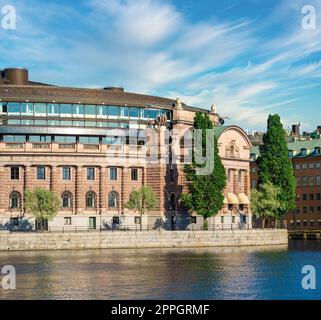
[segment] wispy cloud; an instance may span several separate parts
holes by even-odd
[[[229,18],[221,13],[245,9],[236,2],[230,2],[216,11],[211,9],[211,14],[195,16],[184,11],[175,1],[141,0],[93,0],[67,4],[59,1],[16,0],[12,1],[17,8],[18,19],[16,32],[8,32],[0,29],[0,54],[2,65],[24,65],[28,67],[33,80],[68,85],[98,87],[110,84],[123,85],[127,90],[173,97],[181,96],[187,104],[209,108],[212,103],[216,103],[221,114],[232,118],[233,122],[247,128],[264,128],[268,113],[277,112],[285,118],[292,120],[294,116],[311,128],[317,124],[309,115],[316,108],[320,97],[318,93],[321,74],[321,4],[316,0],[309,1],[316,6],[319,17],[318,30],[308,31],[301,29],[301,8],[305,3],[300,0],[282,0],[260,20],[255,13],[250,17],[240,13]],[[247,6],[253,5],[253,0],[248,0]],[[305,107],[305,113],[300,108],[303,103]]]

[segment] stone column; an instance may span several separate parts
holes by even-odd
[[[130,192],[130,182],[129,178],[130,174],[130,168],[122,167],[121,182],[121,195],[119,201],[120,199],[120,210],[123,214],[125,208],[124,207]],[[127,194],[127,197],[126,196]]]
[[[82,204],[82,200],[84,201],[86,200],[82,199],[81,193],[82,185],[82,178],[83,170],[81,166],[76,166],[75,179],[75,206],[76,214],[81,213],[83,208],[84,204]]]
[[[239,192],[238,177],[238,170],[234,169],[233,172],[233,193],[237,195]]]
[[[31,167],[30,165],[26,165],[25,167],[24,165],[23,175],[24,173],[24,188],[23,186],[24,191],[28,190],[32,190],[32,172]],[[26,209],[24,203],[25,205],[25,192],[22,196],[23,200],[23,210],[24,214],[26,213]]]
[[[106,196],[105,192],[106,188],[106,168],[102,167],[99,167],[99,201],[98,206],[99,210],[98,213],[101,214],[102,214],[104,210],[106,210],[105,204],[106,202]]]

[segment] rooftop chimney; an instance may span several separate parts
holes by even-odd
[[[23,68],[7,68],[3,70],[4,78],[4,82],[5,84],[14,85],[27,85],[28,83],[28,70]]]

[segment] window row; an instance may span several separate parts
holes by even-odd
[[[321,212],[321,206],[313,207],[315,206],[311,206],[309,207],[305,206],[301,208],[296,208],[296,213],[310,213],[319,212],[317,213]]]
[[[308,163],[296,164],[295,167],[296,170],[305,169],[320,169],[321,165],[320,166],[320,162],[310,162],[312,163]]]
[[[39,135],[3,135],[0,137],[0,141],[7,143],[23,143],[27,142],[36,143],[40,142],[49,143],[54,142],[63,144],[64,143],[70,143],[93,144],[100,144],[100,143],[109,145],[131,144],[137,143],[140,145],[144,145],[145,142],[143,137],[138,137],[138,142],[128,136],[108,136],[110,137],[105,136],[101,137],[97,136],[61,136]]]
[[[312,200],[310,201],[317,200],[321,200],[321,194],[319,193],[314,194],[312,193],[308,194],[304,193],[302,195],[302,199],[303,201]],[[297,200],[300,200],[300,195],[297,195]]]
[[[104,121],[106,122],[100,121],[85,121],[51,120],[41,120],[25,119],[27,120],[21,119],[2,119],[1,122],[2,125],[29,126],[47,126],[52,127],[50,126],[59,127],[85,127],[104,128],[108,128],[131,129],[146,129],[147,127],[146,123],[141,123],[136,121],[130,122],[116,122]]]
[[[311,176],[307,177],[306,176],[302,177],[297,177],[296,180],[296,185],[299,186],[305,186],[309,185],[310,186],[317,185],[321,185],[321,180],[320,176]]]
[[[38,166],[40,167],[36,167],[36,176],[37,180],[46,180],[46,168],[43,166]],[[19,180],[20,178],[20,167],[16,166],[14,166],[10,168],[10,176],[11,180]],[[61,170],[61,176],[62,180],[71,180],[71,167],[62,167]],[[109,168],[109,180],[114,181],[118,180],[118,171],[116,167],[111,167],[113,168]],[[92,167],[88,167],[87,170],[86,174],[87,180],[95,180],[96,170],[96,168]],[[136,168],[132,168],[131,171],[131,180],[134,181],[138,181],[139,178],[138,173],[138,169]]]
[[[9,201],[9,207],[12,209],[17,209],[21,207],[21,197],[20,193],[14,191],[10,194]],[[73,195],[70,192],[66,191],[61,196],[61,207],[66,209],[68,208],[72,208]],[[86,208],[96,208],[97,206],[96,193],[92,191],[88,191],[86,195],[85,200]],[[119,196],[117,192],[113,191],[109,193],[108,198],[108,207],[111,208],[118,208],[119,206]]]
[[[290,226],[293,227],[294,227],[294,225],[298,227],[305,226],[321,226],[321,220],[316,220],[318,221],[312,220],[308,220],[310,221],[304,220],[302,221],[298,220],[292,221],[294,220],[290,220]]]
[[[119,106],[95,105],[73,104],[38,103],[0,102],[0,113],[8,115],[25,116],[71,117],[82,118],[88,117],[95,118],[124,119],[139,119],[139,118],[148,120],[150,119],[154,120],[161,116],[166,116],[170,121],[171,117],[171,110],[158,109],[137,107]]]

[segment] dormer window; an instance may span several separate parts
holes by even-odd
[[[315,147],[315,154],[320,154],[320,152],[321,148],[319,147]]]
[[[251,153],[250,158],[253,162],[254,161],[257,159],[257,155],[255,153]]]
[[[294,153],[293,150],[288,150],[288,157],[293,157]]]
[[[302,148],[301,150],[301,154],[302,156],[306,156],[307,154],[307,149],[306,148]]]

